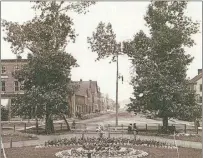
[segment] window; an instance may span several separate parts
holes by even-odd
[[[19,91],[19,85],[18,81],[14,81],[15,91]]]
[[[202,84],[200,84],[200,92],[202,92]]]
[[[2,71],[1,69],[3,75],[4,74],[6,73],[6,67],[4,66],[2,66]]]
[[[5,81],[1,81],[2,85],[2,91],[5,91]]]

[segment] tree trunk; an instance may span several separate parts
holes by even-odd
[[[165,116],[163,118],[163,132],[167,132],[168,130],[168,118],[169,117]]]
[[[64,114],[61,114],[61,115],[63,118],[67,126],[67,130],[70,131],[70,127],[68,122]]]
[[[54,133],[54,128],[53,121],[51,115],[52,114],[47,113],[46,115],[45,128],[46,134],[49,134]]]

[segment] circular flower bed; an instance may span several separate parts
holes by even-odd
[[[144,140],[136,139],[138,140],[123,138],[87,138],[81,139],[83,138],[78,138],[78,140],[75,136],[75,138],[67,139],[66,138],[64,139],[54,140],[45,142],[44,146],[46,147],[53,146],[78,146],[76,147],[83,146],[87,146],[91,147],[91,145],[95,146],[95,144],[101,144],[101,146],[110,146],[114,145],[125,146],[145,146],[156,147],[171,148],[175,148],[173,145],[160,142],[152,140]]]
[[[58,146],[68,146],[70,150],[66,150],[62,151],[56,153],[56,156],[60,158],[75,158],[88,157],[88,154],[91,154],[92,157],[101,158],[103,157],[116,158],[126,157],[131,158],[139,158],[144,157],[148,155],[149,154],[143,151],[137,150],[136,151],[136,146],[144,146],[160,148],[176,149],[176,147],[168,144],[159,142],[157,141],[149,140],[145,140],[121,138],[82,138],[78,138],[74,137],[76,138],[66,139],[62,139],[45,142],[46,143],[42,146],[36,146],[36,148],[40,148]]]
[[[73,149],[61,151],[55,154],[57,157],[62,158],[72,158],[83,157],[87,157],[88,154],[91,154],[92,157],[103,158],[101,157],[117,158],[121,158],[124,156],[126,156],[130,158],[140,158],[148,155],[149,154],[145,152],[140,150],[136,150],[132,148],[129,148],[117,146],[106,147],[108,146],[95,145],[97,146],[86,146],[75,149],[75,148]]]

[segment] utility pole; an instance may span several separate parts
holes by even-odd
[[[116,62],[117,66],[116,79],[116,128],[118,125],[118,85],[119,73],[119,69],[118,65],[119,67],[118,61],[118,57],[119,53],[117,51],[116,56]],[[121,43],[121,53],[122,51],[122,41]]]
[[[116,56],[117,69],[116,76],[116,126],[118,126],[118,53],[117,51]]]

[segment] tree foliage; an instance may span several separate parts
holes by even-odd
[[[113,30],[111,23],[106,24],[102,22],[100,22],[97,27],[95,32],[93,32],[92,37],[88,37],[87,40],[87,41],[90,45],[90,47],[92,51],[97,53],[98,56],[96,60],[98,60],[110,57],[110,56],[112,57],[112,61],[116,61],[116,55],[121,53],[121,43],[117,42],[116,39],[116,35]]]
[[[9,110],[5,107],[1,105],[1,121],[8,121]]]
[[[24,95],[19,95],[13,102],[13,111],[21,115],[30,115],[36,118],[42,118],[45,114],[46,118],[46,129],[47,133],[54,132],[53,123],[53,115],[59,115],[63,117],[67,124],[69,130],[69,126],[65,116],[68,112],[69,98],[77,87],[77,85],[72,84],[70,73],[72,67],[77,66],[76,59],[66,51],[66,47],[69,41],[74,42],[77,36],[73,27],[73,22],[67,13],[69,11],[74,11],[78,13],[86,13],[88,7],[95,2],[71,2],[71,3],[62,1],[58,2],[55,1],[47,2],[36,1],[33,6],[36,11],[36,15],[33,19],[22,24],[15,22],[11,22],[4,20],[2,21],[2,25],[6,34],[4,40],[8,41],[11,45],[11,49],[14,54],[19,54],[29,51],[28,60],[28,64],[24,65],[21,70],[20,70],[13,75],[18,79],[18,81],[24,84]]]
[[[199,24],[197,22],[193,22],[191,18],[187,17],[184,13],[188,2],[177,2],[157,1],[151,3],[149,6],[145,17],[146,25],[149,29],[150,36],[147,36],[142,30],[135,35],[133,40],[124,43],[124,53],[128,54],[128,56],[132,58],[132,63],[135,69],[132,75],[132,83],[134,90],[134,98],[131,98],[131,102],[128,106],[128,111],[132,111],[136,112],[143,111],[150,111],[156,113],[159,117],[163,118],[163,124],[167,129],[168,123],[168,117],[175,117],[187,111],[183,110],[183,109],[187,108],[189,113],[196,105],[196,102],[194,98],[194,93],[189,90],[187,83],[186,76],[187,66],[192,62],[193,58],[191,55],[185,53],[185,47],[191,47],[195,44],[191,36],[192,35],[197,33]]]

